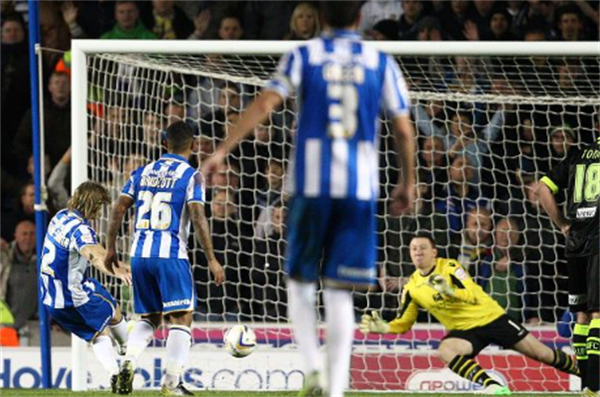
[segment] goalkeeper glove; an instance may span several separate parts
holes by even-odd
[[[454,296],[454,290],[448,283],[444,276],[438,274],[434,274],[428,278],[428,284],[435,290],[443,295],[450,296]]]
[[[372,333],[377,333],[382,334],[389,333],[390,329],[390,325],[380,317],[379,312],[373,311],[371,315],[365,314],[361,317],[361,322],[359,326],[360,331],[365,334]]]

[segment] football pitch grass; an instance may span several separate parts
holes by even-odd
[[[8,389],[2,388],[0,391],[0,397],[26,397],[49,396],[76,396],[80,397],[105,396],[118,396],[104,390],[82,392],[74,392],[69,390],[61,389],[46,390],[40,389]],[[270,392],[266,391],[226,391],[194,390],[195,396],[206,397],[282,397],[288,397],[297,396],[297,391],[281,392],[274,391]],[[478,395],[473,393],[422,393],[408,392],[404,393],[392,392],[346,392],[345,397],[454,397],[472,397]],[[545,393],[513,393],[514,396],[523,397],[558,397],[577,396],[581,394],[577,393],[561,393],[547,392]],[[153,396],[157,397],[162,394],[156,389],[155,391],[134,391],[132,397]]]

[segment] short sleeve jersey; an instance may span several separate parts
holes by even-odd
[[[377,199],[379,193],[378,118],[382,112],[389,118],[409,113],[410,100],[403,76],[395,60],[360,40],[360,36],[353,32],[340,30],[332,32],[311,40],[282,57],[278,69],[266,89],[275,91],[285,98],[295,95],[300,106],[294,150],[286,188],[291,194],[309,198],[319,197],[373,201]]]
[[[182,157],[174,154],[165,154],[157,161],[142,167],[133,172],[130,178],[122,190],[122,194],[130,197],[135,200],[136,211],[134,227],[134,237],[131,249],[131,256],[141,258],[184,259],[188,259],[187,244],[190,226],[189,212],[187,207],[188,203],[196,202],[204,204],[205,200],[205,194],[202,175]]]
[[[600,191],[600,145],[591,145],[581,148],[572,148],[566,158],[546,174],[541,180],[555,194],[562,190],[567,190],[567,200],[566,215],[572,224],[566,243],[566,256],[571,257],[584,257],[598,254],[600,247],[599,241],[600,217],[599,205]]]
[[[89,297],[94,291],[94,283],[88,281],[88,272],[89,262],[81,255],[81,251],[85,246],[98,244],[98,240],[95,232],[87,221],[78,212],[65,209],[56,214],[50,222],[43,246],[40,277],[44,305],[57,309],[69,308],[82,306],[89,301]]]
[[[416,322],[419,307],[428,311],[449,330],[466,330],[485,325],[490,323],[506,313],[497,302],[484,292],[481,287],[474,282],[456,260],[437,257],[435,266],[429,275],[422,275],[419,271],[415,271],[411,276],[403,291],[400,316],[391,322],[390,326],[393,333],[404,333]],[[444,296],[429,285],[427,280],[433,275],[441,275],[456,292],[452,297]]]

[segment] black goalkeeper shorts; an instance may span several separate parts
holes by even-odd
[[[588,257],[568,258],[569,297],[569,306],[571,312],[596,312],[600,311],[600,255],[594,255]]]
[[[451,331],[442,339],[452,338],[456,338],[465,340],[471,343],[473,347],[473,351],[469,358],[473,358],[479,354],[484,348],[491,344],[495,344],[504,348],[511,348],[516,344],[526,337],[530,333],[521,324],[511,320],[506,314],[486,325],[466,330],[455,330]]]

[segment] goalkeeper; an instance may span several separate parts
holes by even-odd
[[[401,334],[410,330],[417,318],[419,307],[426,309],[450,331],[440,343],[437,354],[451,370],[464,378],[483,386],[483,394],[498,395],[511,395],[510,390],[491,378],[473,359],[486,347],[491,343],[515,350],[534,360],[550,365],[559,370],[570,374],[579,375],[576,361],[570,356],[559,350],[553,350],[530,335],[522,325],[511,320],[503,309],[471,279],[457,261],[452,259],[438,258],[434,240],[430,237],[418,235],[410,241],[410,253],[411,259],[416,268],[403,290],[400,316],[389,323],[382,320],[377,312],[362,317],[360,328],[363,333],[392,333]]]

